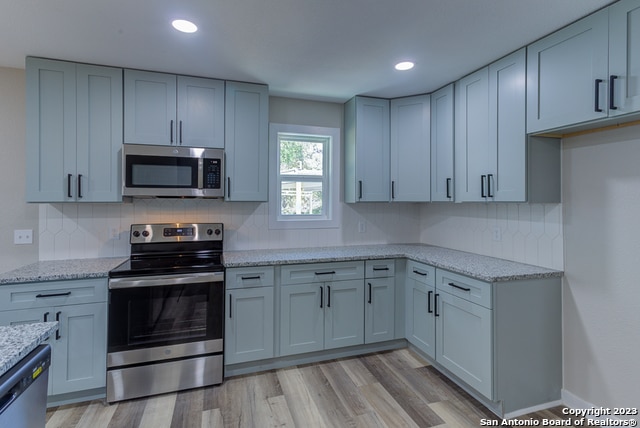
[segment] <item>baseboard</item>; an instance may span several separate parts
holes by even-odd
[[[558,406],[563,404],[562,400],[558,400],[546,403],[522,409],[519,409],[512,412],[505,413],[504,418],[507,419],[516,418],[528,414]]]
[[[598,415],[598,413],[602,413],[604,410],[608,410],[612,413],[613,409],[595,405],[586,401],[572,393],[562,388],[561,393],[562,401],[565,406],[573,410],[580,410],[589,411],[594,414],[578,414],[566,415],[575,418],[584,418],[585,422],[587,420],[597,421],[598,422],[591,425],[604,427],[625,426],[637,426],[638,419],[638,415],[631,415],[627,418],[622,419],[612,414],[606,414]],[[628,421],[635,421],[635,424],[629,424]],[[588,423],[584,423],[584,425],[589,425]]]

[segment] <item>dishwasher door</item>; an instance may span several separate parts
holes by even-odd
[[[0,377],[0,427],[25,428],[45,427],[48,378],[48,370],[51,358],[51,349],[49,345],[40,345],[25,357],[6,373]]]

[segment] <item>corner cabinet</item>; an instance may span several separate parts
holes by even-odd
[[[282,266],[281,270],[280,335],[280,355],[283,356],[363,344],[364,340],[364,262],[338,262]]]
[[[106,340],[107,318],[107,279],[59,281],[0,286],[0,325],[11,325],[47,321],[59,321],[59,327],[57,333],[49,338],[48,342],[52,348],[52,359],[48,394],[54,402],[56,396],[76,394],[80,397],[88,391],[104,388],[106,380],[106,359],[107,345]]]
[[[251,268],[231,268],[226,270],[226,297],[227,303],[225,329],[225,364],[232,364],[271,358],[274,358],[274,267],[253,267]]]
[[[431,94],[431,121],[430,125],[431,131],[430,149],[431,169],[430,167],[431,202],[452,202],[454,198],[454,86],[453,83]]]
[[[27,126],[26,141],[27,177],[26,198],[27,202],[121,202],[120,153],[122,141],[122,69],[27,57],[26,62],[26,116]]]
[[[430,95],[419,95],[410,97],[393,99],[390,102],[390,149],[391,201],[406,202],[427,202],[431,201],[430,192],[430,154],[430,136],[431,106]]]
[[[388,202],[390,198],[390,164],[389,160],[390,152],[390,110],[389,100],[357,96],[348,101],[344,106],[345,122],[344,141],[345,147],[344,152],[345,184],[344,195],[346,203],[365,202]]]
[[[225,123],[225,153],[226,193],[225,200],[230,201],[268,201],[268,191],[268,86],[262,85],[227,81],[226,86]]]
[[[163,145],[179,145],[193,147],[224,148],[224,111],[225,81],[127,69],[124,73],[124,143]]]

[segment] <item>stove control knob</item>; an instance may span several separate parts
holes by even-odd
[[[216,235],[220,235],[221,234],[221,230],[219,229],[215,229],[215,233]]]
[[[133,233],[132,233],[135,238],[136,236],[136,238],[140,236],[140,232],[136,230],[137,231],[133,231]]]
[[[213,234],[213,230],[209,228],[209,229],[206,230],[206,234],[210,236]]]
[[[149,236],[149,232],[147,230],[143,230],[145,231],[142,231],[142,236],[146,238],[147,237]]]

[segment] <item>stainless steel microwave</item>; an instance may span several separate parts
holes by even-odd
[[[123,144],[122,155],[123,185],[123,196],[144,197],[189,197],[220,198],[224,197],[224,153],[223,149],[183,147],[156,145]]]

